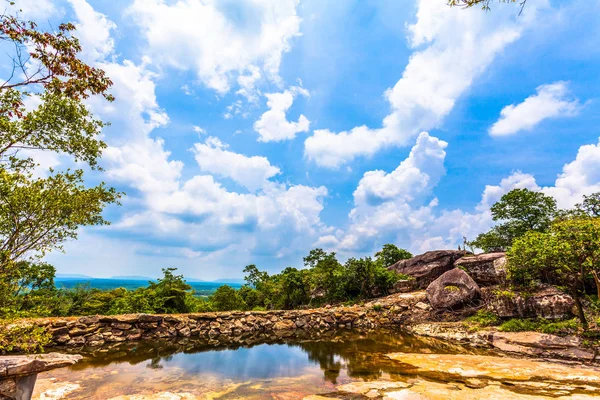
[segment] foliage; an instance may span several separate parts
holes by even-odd
[[[375,258],[377,263],[379,263],[382,267],[386,268],[392,265],[401,260],[406,259],[412,258],[413,256],[411,253],[403,249],[398,248],[395,244],[385,244],[382,249],[375,254]]]
[[[579,317],[585,329],[587,323],[581,302],[581,298],[584,281],[590,274],[597,276],[600,271],[600,218],[582,218],[575,219],[557,220],[547,233],[531,232],[516,240],[508,253],[508,277],[513,283],[526,286],[531,286],[538,282],[547,282],[552,281],[569,288],[577,307]]]
[[[593,218],[600,217],[600,192],[597,192],[590,195],[584,195],[582,204],[576,204],[576,209],[579,210]]]
[[[26,324],[22,325],[17,323],[10,323],[6,321],[0,324],[0,354],[8,353],[17,351],[26,352],[37,352],[42,351],[44,347],[50,343],[51,339],[51,333],[44,327]]]
[[[522,236],[529,231],[544,232],[548,229],[557,214],[556,200],[539,192],[535,192],[528,189],[514,189],[507,193],[496,203],[490,209],[494,222],[502,221],[486,233],[480,234],[474,241],[467,243],[471,246],[482,249],[487,252],[496,251],[505,251],[510,247],[515,239]]]
[[[109,204],[118,203],[119,193],[102,183],[90,188],[84,185],[83,170],[48,171],[46,177],[35,177],[36,156],[43,152],[51,152],[65,155],[94,169],[98,169],[98,161],[106,145],[98,138],[104,123],[93,116],[82,101],[90,96],[99,95],[111,102],[114,98],[107,92],[112,83],[102,70],[85,64],[79,57],[81,49],[79,42],[72,34],[75,29],[73,24],[60,24],[55,32],[44,32],[33,22],[20,20],[15,16],[3,13],[0,17],[0,40],[8,43],[5,64],[12,67],[12,72],[0,86],[0,304],[10,305],[2,313],[30,311],[39,314],[50,313],[50,309],[34,309],[30,304],[36,296],[56,298],[50,292],[53,288],[48,267],[38,261],[49,251],[62,249],[61,245],[67,240],[76,238],[79,226],[108,224],[102,217],[102,210]],[[34,99],[37,106],[29,108],[24,105],[27,99]]]
[[[453,6],[457,6],[461,7],[468,8],[475,6],[481,6],[483,10],[490,10],[490,4],[493,0],[448,0],[448,4],[452,7]],[[527,0],[498,0],[498,2],[505,3],[518,3],[522,11]]]
[[[242,310],[246,310],[247,306],[243,299],[238,292],[234,289],[227,285],[222,285],[224,286],[219,287],[211,298],[211,303],[212,307],[217,311]]]
[[[578,329],[578,323],[576,319],[572,319],[560,321],[551,321],[544,319],[511,319],[501,324],[498,329],[503,332],[514,332],[535,331],[547,334],[568,334],[576,332]]]
[[[466,322],[474,324],[478,327],[485,327],[497,325],[501,322],[498,316],[492,312],[485,310],[478,310],[475,314],[467,318]]]

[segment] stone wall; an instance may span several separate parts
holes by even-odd
[[[52,334],[52,346],[85,346],[94,347],[112,343],[150,339],[199,337],[218,340],[222,336],[232,337],[263,333],[284,337],[290,336],[299,331],[319,332],[342,328],[371,328],[397,326],[407,319],[415,316],[415,310],[423,310],[425,296],[423,292],[406,294],[396,294],[380,300],[349,307],[322,308],[307,310],[252,312],[228,312],[170,315],[155,315],[141,314],[110,316],[95,316],[36,319],[27,321],[27,323],[45,327]]]

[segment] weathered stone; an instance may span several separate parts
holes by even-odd
[[[497,252],[495,253],[488,253],[475,256],[466,256],[455,261],[454,266],[465,270],[478,285],[483,287],[497,285],[505,283],[506,279],[506,257],[504,252]]]
[[[38,373],[71,365],[75,363],[82,358],[80,355],[67,355],[55,353],[50,354],[0,357],[0,399],[15,400],[26,400],[30,399],[32,394]]]
[[[295,324],[291,321],[287,320],[281,320],[283,321],[279,321],[274,324],[273,329],[277,331],[280,330],[292,330],[295,328]]]
[[[50,353],[46,354],[9,356],[0,356],[0,379],[9,377],[20,376],[24,376],[38,373],[75,364],[75,363],[83,358],[79,355],[71,355],[56,353]]]
[[[502,318],[533,318],[538,317],[548,319],[561,319],[572,316],[572,311],[574,304],[572,297],[551,286],[544,286],[530,293],[521,293],[495,288],[487,288],[483,292],[483,298],[486,304],[487,309]]]
[[[72,337],[66,344],[69,346],[73,346],[86,344],[85,343],[85,338],[82,336]]]
[[[467,253],[463,251],[449,250],[439,250],[425,253],[406,260],[401,260],[387,268],[403,274],[408,275],[415,278],[415,288],[426,288],[432,282],[444,273],[452,269],[455,261]]]
[[[121,330],[128,330],[132,328],[132,324],[121,322],[113,322],[112,324],[111,322],[111,327]]]
[[[455,309],[472,302],[479,298],[481,294],[479,287],[469,275],[461,269],[456,268],[446,272],[428,286],[426,290],[428,300],[434,309]]]
[[[99,316],[85,316],[87,317],[83,317],[79,318],[78,322],[85,325],[89,325],[98,323],[100,320]]]

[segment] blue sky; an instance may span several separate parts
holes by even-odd
[[[110,227],[82,229],[79,240],[65,245],[66,254],[52,253],[47,257],[61,273],[82,273],[96,276],[129,275],[159,276],[162,267],[173,266],[189,277],[211,279],[242,276],[243,266],[253,263],[272,272],[302,264],[302,258],[314,246],[337,252],[341,258],[370,255],[387,242],[417,253],[436,248],[452,248],[492,226],[488,208],[511,188],[524,187],[554,195],[561,207],[571,207],[584,195],[600,190],[599,95],[600,82],[600,1],[561,1],[529,0],[521,17],[516,6],[495,4],[491,12],[447,8],[445,0],[388,1],[248,0],[127,0],[20,0],[24,16],[54,25],[65,20],[76,22],[87,62],[105,69],[114,82],[115,104],[90,99],[89,108],[112,125],[102,132],[109,147],[103,157],[104,173],[89,173],[90,183],[102,180],[128,193],[121,206],[107,209]],[[41,167],[70,165],[66,156],[41,155]]]

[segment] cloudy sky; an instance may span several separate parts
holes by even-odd
[[[45,24],[74,21],[84,49],[85,60],[104,69],[113,80],[114,104],[93,99],[88,103],[97,115],[112,124],[102,132],[109,146],[102,159],[103,174],[89,174],[90,184],[102,180],[127,193],[122,206],[106,210],[112,226],[82,230],[78,241],[66,244],[66,254],[54,253],[48,257],[61,273],[81,273],[96,276],[127,275],[159,276],[161,267],[174,266],[187,276],[206,279],[241,277],[244,265],[253,263],[274,273],[287,266],[301,266],[303,256],[316,246],[337,252],[341,258],[370,255],[387,242],[417,253],[432,249],[453,248],[491,226],[489,207],[511,188],[524,187],[554,195],[561,207],[570,207],[585,194],[600,190],[600,46],[600,0],[553,1],[529,0],[521,16],[517,6],[494,4],[492,11],[449,9],[445,0],[177,0],[19,0],[25,16]],[[68,167],[65,157],[44,155],[43,166]]]

